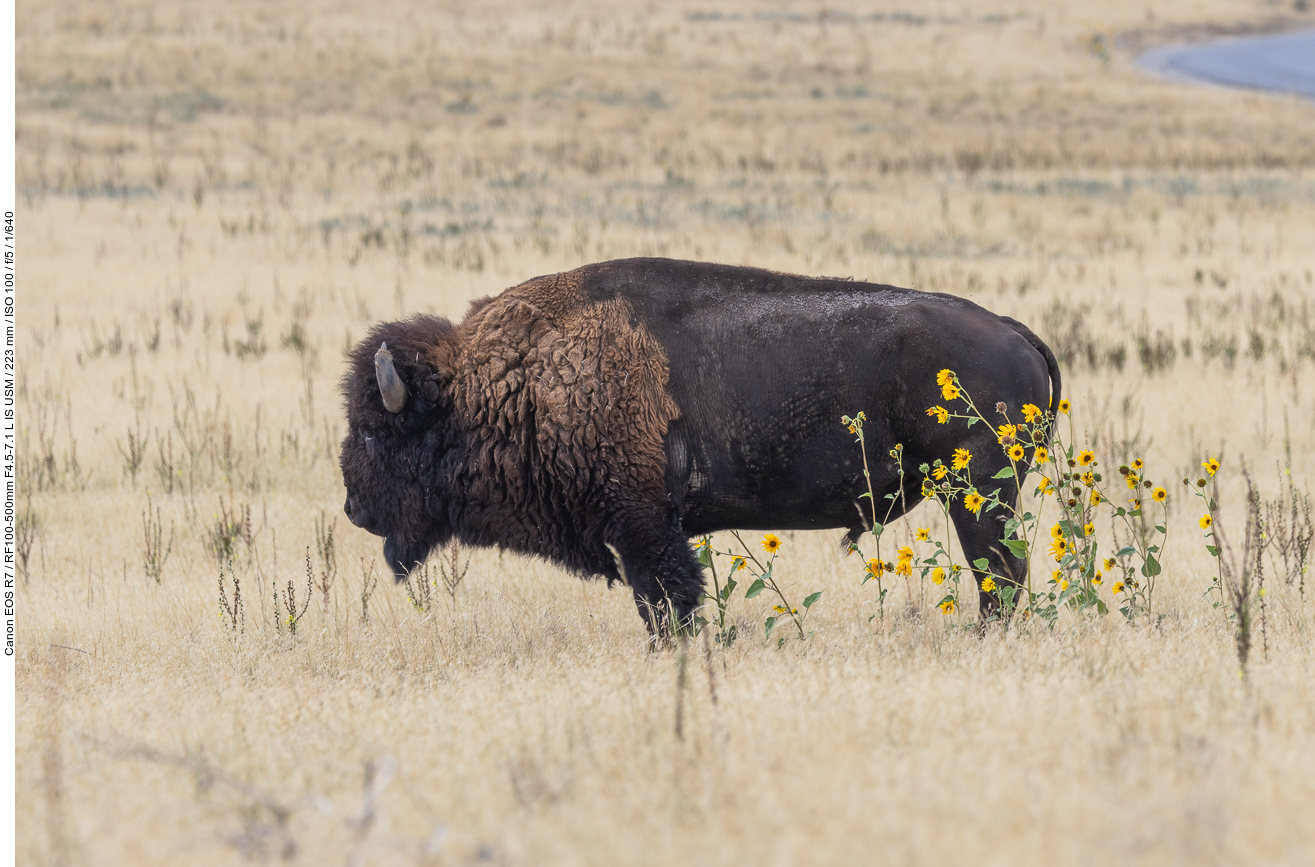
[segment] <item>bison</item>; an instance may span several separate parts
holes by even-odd
[[[940,400],[935,375],[952,367],[980,407],[1004,403],[1015,418],[1025,403],[1057,408],[1061,379],[1053,352],[1025,326],[958,297],[840,279],[811,278],[744,267],[649,258],[605,262],[531,280],[473,304],[461,324],[426,314],[377,325],[350,354],[342,388],[349,429],[340,450],[349,521],[384,539],[384,554],[400,581],[433,550],[451,540],[538,555],[577,573],[627,583],[650,630],[658,634],[689,619],[703,594],[702,570],[689,544],[690,537],[727,529],[847,529],[850,541],[865,532],[863,458],[840,417],[864,410],[876,502],[900,489],[900,478],[885,452],[902,442],[906,468],[968,448],[974,455],[974,477],[989,479],[1008,462],[990,427],[937,424],[924,410]],[[985,557],[996,575],[1022,576],[1027,565],[1003,547],[1004,509],[979,516],[955,507],[952,518],[968,562]],[[921,474],[910,472],[894,512],[920,501]],[[1016,503],[1017,481],[1003,479],[1000,499]],[[983,591],[979,604],[989,612],[995,599]]]

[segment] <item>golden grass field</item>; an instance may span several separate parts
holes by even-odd
[[[897,579],[882,619],[858,558],[842,559],[836,533],[786,533],[778,575],[792,594],[823,590],[805,642],[765,638],[766,596],[731,603],[742,637],[726,650],[699,638],[683,650],[649,652],[629,593],[496,550],[458,553],[467,577],[449,594],[438,568],[418,607],[385,576],[379,541],[346,523],[336,449],[345,429],[336,389],[344,352],[373,322],[425,310],[459,318],[469,301],[541,274],[617,256],[664,255],[836,275],[956,293],[1031,324],[1061,357],[1077,430],[1107,468],[1140,455],[1154,478],[1173,483],[1221,455],[1221,520],[1241,550],[1245,462],[1265,499],[1280,497],[1283,465],[1300,491],[1315,474],[1315,105],[1295,99],[1168,83],[1138,73],[1129,49],[1228,32],[1315,25],[1315,14],[1260,0],[1108,4],[1096,18],[1085,3],[787,4],[514,4],[69,2],[18,5],[19,476],[26,560],[18,596],[18,862],[24,864],[800,864],[1309,864],[1315,861],[1315,618],[1307,586],[1268,555],[1264,626],[1243,677],[1228,612],[1203,595],[1217,571],[1197,526],[1201,505],[1171,483],[1169,538],[1152,621],[1064,612],[1054,626],[972,629],[974,613],[942,617],[927,586]],[[304,612],[293,636],[275,606],[290,584]],[[237,579],[244,604],[238,632],[221,607]],[[168,555],[156,580],[147,559],[153,525]],[[334,530],[335,570],[317,546],[317,520]],[[887,530],[902,545],[930,512]]]

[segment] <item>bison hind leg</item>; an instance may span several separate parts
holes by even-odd
[[[1028,566],[1027,559],[1015,556],[1002,542],[1008,509],[1001,508],[988,515],[984,514],[979,518],[962,508],[956,508],[952,514],[961,545],[978,589],[980,616],[986,621],[1002,615],[1007,616],[1025,600],[1016,594],[1024,592]],[[1005,586],[1011,587],[1015,594],[1010,611],[1001,612],[1001,592]],[[989,574],[999,579],[996,583],[1001,586],[992,591],[981,590],[981,586]],[[977,569],[975,563],[984,558],[988,564],[988,570]],[[1001,500],[1005,500],[1004,493],[1012,494],[1009,505],[1017,501],[1017,492],[1002,492]]]

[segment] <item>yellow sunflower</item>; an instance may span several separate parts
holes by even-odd
[[[943,424],[947,422],[949,415],[948,410],[941,406],[937,405],[927,409],[926,414],[930,417],[935,417],[938,423]]]
[[[916,534],[916,539],[919,541],[930,541],[929,529],[924,528],[918,528]]]
[[[965,508],[977,515],[985,501],[975,490],[967,493],[964,498],[964,504]]]
[[[998,427],[997,432],[999,441],[1003,443],[1007,440],[1015,439],[1017,435],[1017,427],[1012,424],[1005,424]]]
[[[779,537],[774,534],[769,533],[764,536],[761,545],[763,550],[769,554],[773,554],[777,553],[781,546],[781,541]]]
[[[1040,416],[1042,411],[1036,406],[1030,403],[1023,405],[1022,410],[1025,420],[1029,424],[1035,421]]]
[[[956,611],[956,606],[953,599],[945,599],[940,603],[939,607],[943,614],[948,615],[952,614]]]
[[[1161,487],[1155,487],[1152,493],[1152,499],[1157,502],[1164,502],[1167,498],[1167,492],[1165,488]]]
[[[1208,458],[1202,465],[1207,471],[1210,476],[1215,475],[1219,468],[1220,464],[1219,460],[1215,458]]]
[[[1093,465],[1095,461],[1094,453],[1089,450],[1084,450],[1079,453],[1077,460],[1078,464],[1085,467]]]
[[[1067,399],[1061,399],[1058,409],[1061,414],[1069,414],[1071,407],[1071,402]]]
[[[1199,524],[1202,529],[1208,529],[1213,525],[1212,516],[1207,513],[1200,518]]]
[[[932,469],[931,473],[934,479],[938,481],[944,480],[944,479],[948,473],[948,469],[942,464],[938,464]]]
[[[939,585],[944,582],[945,575],[944,568],[938,567],[933,570],[930,577],[933,584]]]
[[[990,592],[994,591],[998,587],[992,578],[994,577],[989,575],[982,581],[981,588],[983,591]]]
[[[968,449],[956,448],[952,460],[952,469],[958,471],[968,466],[972,456]]]
[[[1034,461],[1039,464],[1049,462],[1049,457],[1048,450],[1043,446],[1039,446],[1035,449],[1034,456]]]
[[[1019,443],[1015,443],[1008,449],[1007,454],[1012,461],[1021,461],[1025,456],[1025,451],[1023,446]]]

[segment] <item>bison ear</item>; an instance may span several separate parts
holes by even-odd
[[[440,392],[436,377],[430,377],[425,380],[421,386],[420,391],[423,398],[431,404],[437,404]]]
[[[395,414],[401,412],[410,396],[395,368],[392,355],[384,341],[374,357],[376,379],[384,406],[390,412]]]

